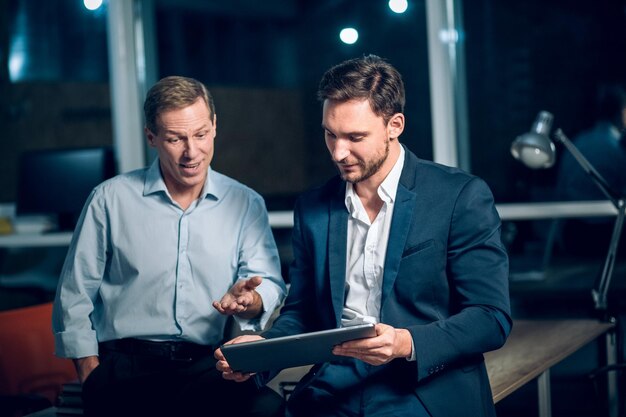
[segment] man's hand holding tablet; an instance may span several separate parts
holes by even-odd
[[[377,332],[374,324],[364,324],[362,325],[333,329],[269,339],[265,339],[260,336],[248,335],[238,337],[228,342],[215,352],[215,357],[218,361],[215,367],[223,373],[223,378],[240,382],[248,379],[253,373],[270,370],[275,370],[336,360],[340,356],[354,356],[352,352],[334,354],[333,348],[347,341],[368,338],[375,338]]]

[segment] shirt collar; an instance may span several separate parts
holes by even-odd
[[[378,188],[377,192],[380,198],[386,203],[393,203],[396,197],[397,190],[403,167],[405,158],[405,151],[403,146],[400,146],[400,154],[392,169]],[[356,208],[353,202],[358,197],[351,182],[346,182],[345,203],[346,207],[352,216],[353,214],[354,216]]]
[[[144,182],[144,196],[155,193],[162,192],[169,194],[160,170],[159,158],[156,158],[147,171]],[[218,200],[223,194],[223,189],[218,181],[211,181],[212,176],[211,173],[212,171],[210,166],[209,166],[207,175],[200,200],[211,196]]]
[[[404,147],[400,145],[400,153],[396,162],[394,166],[385,179],[381,184],[378,190],[379,195],[384,202],[392,203],[395,201],[397,190],[404,164],[405,154]]]

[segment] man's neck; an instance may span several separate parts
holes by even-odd
[[[201,194],[204,186],[204,184],[198,187],[179,189],[181,188],[172,187],[166,184],[166,186],[171,197],[183,210],[187,210],[195,200],[197,200]]]

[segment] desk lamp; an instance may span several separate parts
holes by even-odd
[[[614,191],[606,181],[559,128],[554,133],[555,140],[563,144],[593,181],[617,209],[617,214],[608,251],[602,272],[596,288],[592,289],[592,296],[596,310],[606,315],[607,309],[607,295],[611,279],[622,228],[626,211],[625,198]],[[554,115],[546,111],[541,111],[532,125],[531,131],[518,136],[511,145],[511,152],[514,158],[520,161],[530,168],[535,169],[552,167],[556,159],[555,145],[550,138],[550,132]]]

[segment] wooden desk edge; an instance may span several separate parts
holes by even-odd
[[[595,324],[590,332],[586,333],[584,340],[580,343],[576,345],[569,345],[560,350],[559,354],[546,361],[541,365],[524,374],[521,378],[518,378],[508,383],[503,387],[499,388],[499,384],[492,384],[492,392],[494,404],[498,402],[506,397],[522,386],[541,375],[546,370],[550,368],[569,356],[601,335],[604,334],[614,327],[614,324],[590,319],[568,319],[564,320],[523,320],[515,321],[513,327],[514,332],[517,324],[527,326],[537,322],[545,323],[550,322],[557,324],[581,324],[587,326],[591,324]],[[484,354],[487,365],[493,361],[503,360],[504,358],[498,355],[501,349]],[[504,345],[510,348],[509,341]],[[494,379],[490,374],[490,380]],[[513,369],[511,373],[516,372]]]

